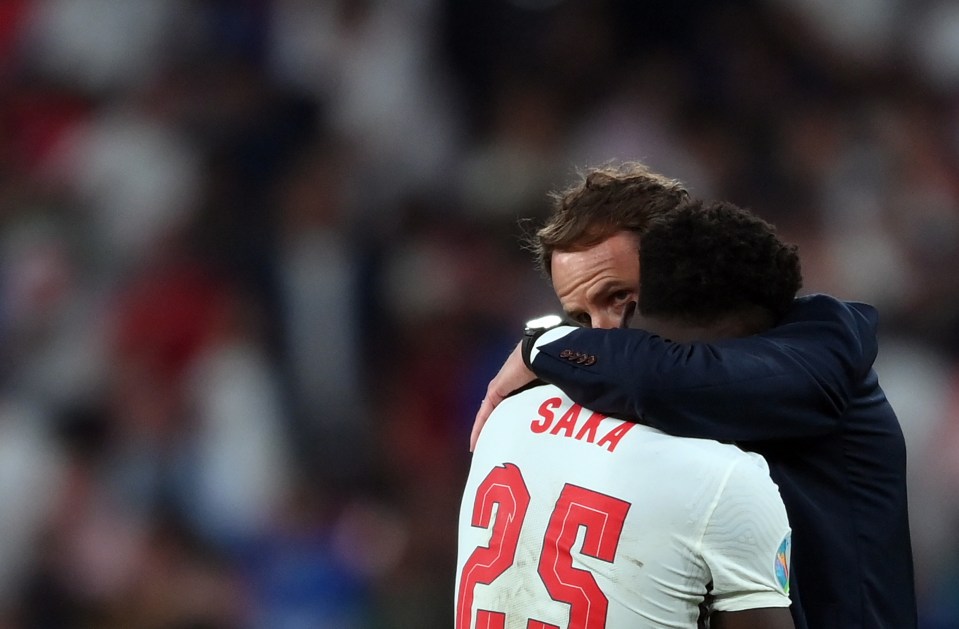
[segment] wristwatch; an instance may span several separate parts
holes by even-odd
[[[551,314],[530,320],[526,324],[522,344],[522,358],[527,367],[532,370],[530,355],[536,340],[544,333],[549,330],[562,325],[563,320],[559,315]]]

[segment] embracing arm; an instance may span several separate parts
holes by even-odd
[[[781,324],[759,335],[710,343],[674,343],[642,330],[626,329],[603,330],[579,329],[554,330],[537,341],[530,357],[535,375],[562,388],[574,401],[601,413],[626,417],[642,417],[645,423],[673,434],[737,441],[749,441],[813,436],[835,431],[857,382],[870,370],[877,352],[875,309],[865,305],[846,303],[824,295],[799,298]],[[595,356],[595,361],[577,362],[576,356]]]

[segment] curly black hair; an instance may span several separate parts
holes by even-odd
[[[802,285],[801,265],[796,246],[784,243],[777,236],[773,226],[747,210],[727,202],[694,202],[655,218],[640,239],[640,261],[641,283],[639,310],[645,316],[670,318],[697,325],[709,325],[722,317],[761,308],[770,316],[773,323],[782,318]]]

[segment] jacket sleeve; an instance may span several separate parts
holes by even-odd
[[[675,343],[640,329],[599,330],[570,328],[566,334],[553,334],[536,342],[531,366],[538,377],[559,387],[576,402],[607,415],[641,418],[643,422],[671,434],[734,441],[750,441],[807,437],[835,432],[856,386],[871,369],[878,350],[876,335],[877,314],[870,305],[842,302],[824,294],[799,298],[781,324],[759,335],[708,343]],[[593,360],[575,360],[582,355]]]

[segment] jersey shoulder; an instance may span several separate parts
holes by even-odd
[[[576,404],[556,386],[544,384],[522,390],[504,400],[492,413],[480,438],[501,453],[513,449],[533,447],[541,454],[556,453],[560,456],[585,457],[601,461],[604,468],[631,474],[647,473],[681,482],[702,482],[705,477],[717,478],[724,475],[723,471],[739,464],[756,469],[758,473],[768,475],[768,467],[762,456],[741,450],[738,446],[713,440],[673,436],[645,425],[602,416]]]

